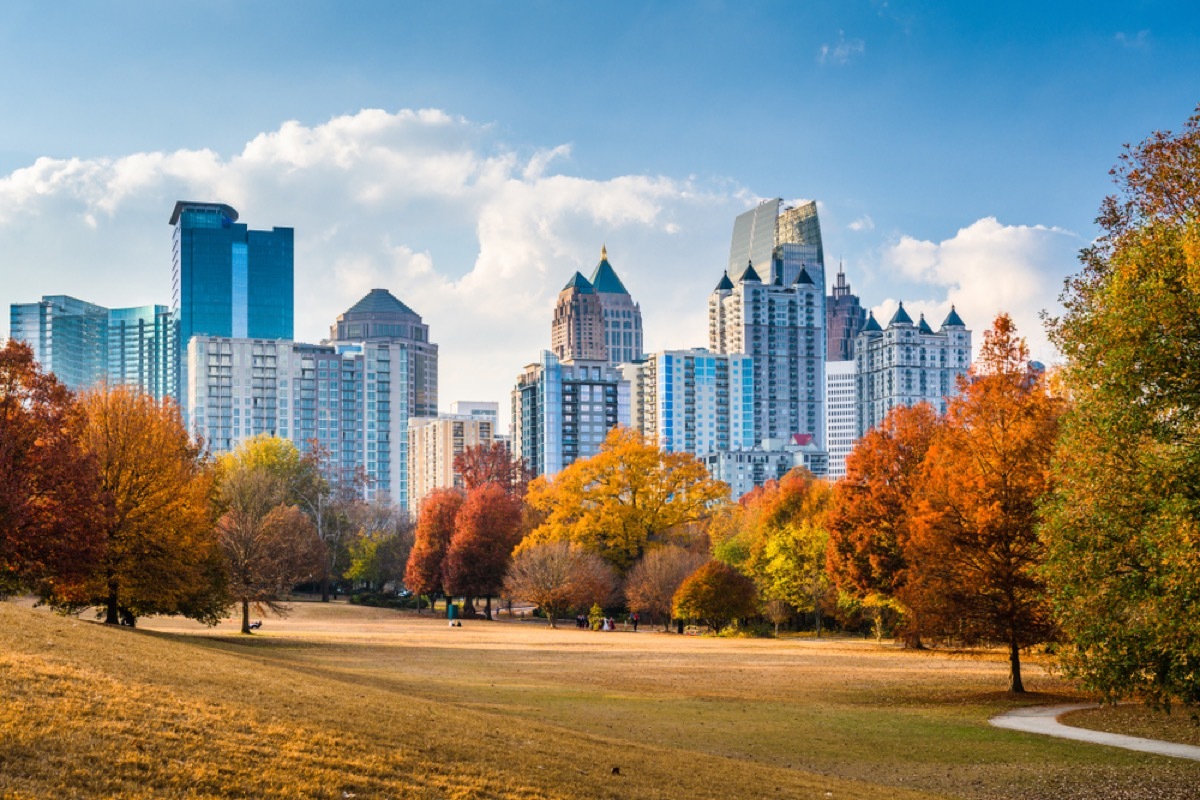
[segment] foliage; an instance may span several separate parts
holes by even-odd
[[[490,444],[468,447],[454,457],[454,471],[461,476],[464,488],[468,491],[489,484],[497,485],[515,496],[523,497],[532,475],[522,459],[513,457],[506,443],[495,441]]]
[[[568,542],[551,542],[524,548],[514,556],[504,581],[503,596],[536,604],[550,620],[552,627],[556,627],[556,621],[566,610],[604,601],[612,592],[616,577],[611,567],[600,557]]]
[[[406,565],[414,543],[414,525],[407,513],[381,500],[370,503],[360,503],[355,511],[354,521],[358,531],[349,548],[350,564],[344,575],[348,580],[362,582],[375,591],[383,591],[386,585],[402,583]]]
[[[490,620],[490,598],[500,594],[513,550],[522,538],[522,502],[496,483],[485,483],[468,491],[455,518],[455,529],[443,562],[443,584],[449,594],[488,598],[486,615]]]
[[[719,561],[710,561],[698,569],[681,584],[673,599],[673,613],[676,618],[701,620],[713,630],[718,631],[732,620],[756,615],[758,611],[758,596],[753,581],[732,567]]]
[[[133,622],[135,617],[150,614],[179,614],[214,624],[229,604],[224,585],[224,565],[214,529],[212,471],[188,436],[176,407],[129,388],[101,386],[81,396],[81,447],[97,469],[101,499],[99,526],[105,537],[104,555],[84,581],[55,587],[52,602],[72,610],[97,605],[104,607],[106,623]]]
[[[315,440],[309,440],[290,488],[299,505],[311,519],[324,552],[319,575],[323,603],[330,601],[332,582],[349,566],[349,548],[356,530],[355,519],[362,501],[361,497],[368,484],[367,476],[362,470],[345,468],[338,464],[332,454]]]
[[[909,566],[905,554],[910,538],[910,504],[917,495],[921,467],[939,422],[931,405],[921,404],[911,407],[898,406],[890,411],[881,424],[864,434],[846,460],[846,475],[834,486],[827,522],[830,538],[827,550],[827,571],[836,589],[854,604],[864,606],[872,617],[876,632],[882,634],[885,609],[902,610],[898,597],[908,578]]]
[[[1011,692],[1024,692],[1020,668],[1020,649],[1052,637],[1054,628],[1043,585],[1033,570],[1043,558],[1037,534],[1037,505],[1048,490],[1048,471],[1062,403],[1045,391],[1039,372],[1030,366],[1027,347],[1008,316],[1001,314],[986,334],[977,365],[961,386],[961,395],[950,400],[947,418],[934,435],[924,462],[911,539],[904,554],[912,569],[902,597],[910,608],[918,608],[923,632],[970,641],[1003,641],[1009,648]]]
[[[645,614],[662,622],[664,629],[669,629],[673,597],[683,581],[708,560],[705,555],[693,552],[677,545],[664,545],[650,549],[636,562],[627,575],[624,587],[625,599],[630,610]]]
[[[464,499],[463,493],[456,489],[447,488],[434,490],[422,502],[415,532],[415,540],[406,567],[404,581],[406,587],[418,595],[426,594],[431,595],[445,593],[443,582],[443,563],[455,530],[455,520]]]
[[[673,529],[709,516],[711,506],[728,498],[728,485],[710,478],[704,465],[688,453],[665,453],[645,441],[639,433],[627,428],[613,428],[596,456],[575,462],[552,480],[542,476],[531,482],[526,500],[534,509],[546,513],[546,520],[527,537],[522,547],[553,541],[570,541],[600,555],[619,570],[626,571],[651,543],[659,541]]]
[[[1068,281],[1063,297],[1065,315],[1050,322],[1052,339],[1068,359],[1061,379],[1072,401],[1054,457],[1055,488],[1042,530],[1048,554],[1044,575],[1070,646],[1064,649],[1066,666],[1086,686],[1113,700],[1141,692],[1154,703],[1200,705],[1200,530],[1200,299],[1200,109],[1179,133],[1159,132],[1125,151],[1113,173],[1119,191],[1104,201],[1098,219],[1103,235],[1081,254],[1083,271]]]
[[[256,458],[238,459],[244,452],[238,451],[222,471],[220,496],[226,509],[217,523],[219,542],[227,563],[229,595],[242,606],[242,633],[249,634],[249,606],[265,607],[279,615],[286,614],[287,608],[282,602],[294,586],[319,572],[323,558],[322,548],[310,520],[293,505],[287,504],[287,486],[277,473]]]
[[[100,555],[103,545],[102,532],[98,526],[97,483],[92,461],[84,455],[76,440],[71,395],[53,376],[39,371],[28,345],[10,340],[0,351],[0,598],[8,591],[40,584],[50,593],[56,583],[78,581],[89,571]]]

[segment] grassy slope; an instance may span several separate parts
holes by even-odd
[[[155,623],[170,632],[115,630],[4,603],[0,606],[0,796],[15,797],[720,797],[910,798],[936,796],[1015,797],[1120,797],[1125,788],[1155,786],[1161,797],[1185,797],[1200,776],[1193,765],[991,729],[985,719],[1010,703],[1003,694],[980,694],[980,689],[1002,684],[1002,666],[989,661],[953,660],[853,644],[711,640],[655,635],[595,634],[502,624],[469,623],[462,629],[375,610],[304,604],[288,622],[269,620],[264,635],[240,639],[171,622]]]

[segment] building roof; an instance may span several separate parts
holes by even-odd
[[[950,313],[942,324],[943,328],[950,326],[965,327],[965,324],[957,314],[953,304]]]
[[[751,262],[748,262],[746,269],[739,280],[739,282],[756,282],[761,283],[762,281],[756,270],[754,268]]]
[[[721,291],[732,290],[734,286],[730,279],[727,271],[723,274],[722,278],[716,287],[714,291]]]
[[[814,285],[815,283],[807,271],[803,266],[794,283],[795,284],[803,284]]]
[[[229,205],[218,203],[194,201],[178,201],[175,205],[169,221],[169,225],[176,225],[182,212],[186,208],[199,208],[218,210],[232,222],[238,221],[238,212]]]
[[[591,277],[591,284],[598,293],[630,295],[607,259],[606,246],[602,246],[601,260],[597,265]]]
[[[898,324],[913,324],[913,320],[904,309],[902,300],[897,310],[889,322],[889,327]]]
[[[868,320],[862,329],[865,332],[883,332],[881,327],[875,318],[872,310],[869,314]]]
[[[342,319],[346,319],[352,316],[361,317],[367,315],[400,314],[415,316],[419,318],[418,314],[399,300],[386,289],[378,288],[371,291],[342,315]]]
[[[923,314],[921,314],[919,319],[918,328],[921,333],[931,334],[935,332],[932,329],[928,324]]]
[[[563,291],[574,288],[580,293],[586,294],[595,293],[595,289],[591,283],[577,270],[563,288]]]

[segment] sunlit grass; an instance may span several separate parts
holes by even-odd
[[[0,797],[603,797],[717,798],[1118,797],[1123,787],[1157,787],[1159,797],[1190,797],[1200,772],[1193,764],[991,728],[986,719],[1016,702],[1005,693],[1002,660],[906,652],[861,641],[738,640],[548,629],[537,624],[472,622],[454,630],[432,617],[339,605],[302,604],[288,620],[268,619],[261,634],[242,638],[229,623],[210,630],[179,620],[151,620],[139,631],[112,629],[9,603],[0,607]],[[1070,696],[1058,681],[1031,663],[1027,679],[1037,703]]]

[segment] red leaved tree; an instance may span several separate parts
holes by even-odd
[[[520,541],[522,533],[522,502],[497,484],[486,483],[469,491],[456,517],[455,530],[443,563],[443,581],[447,593],[466,596],[469,607],[471,598],[485,597],[485,616],[491,620],[491,597],[500,595],[513,550]]]
[[[463,493],[455,489],[437,489],[430,493],[422,503],[415,532],[415,541],[406,566],[404,583],[416,596],[444,594],[443,575],[443,563],[455,530],[455,520],[464,499]]]
[[[462,478],[464,488],[468,491],[489,484],[497,485],[514,496],[523,497],[529,480],[533,477],[521,458],[514,459],[508,447],[503,442],[493,442],[488,445],[479,445],[466,448],[454,457],[454,469]]]

